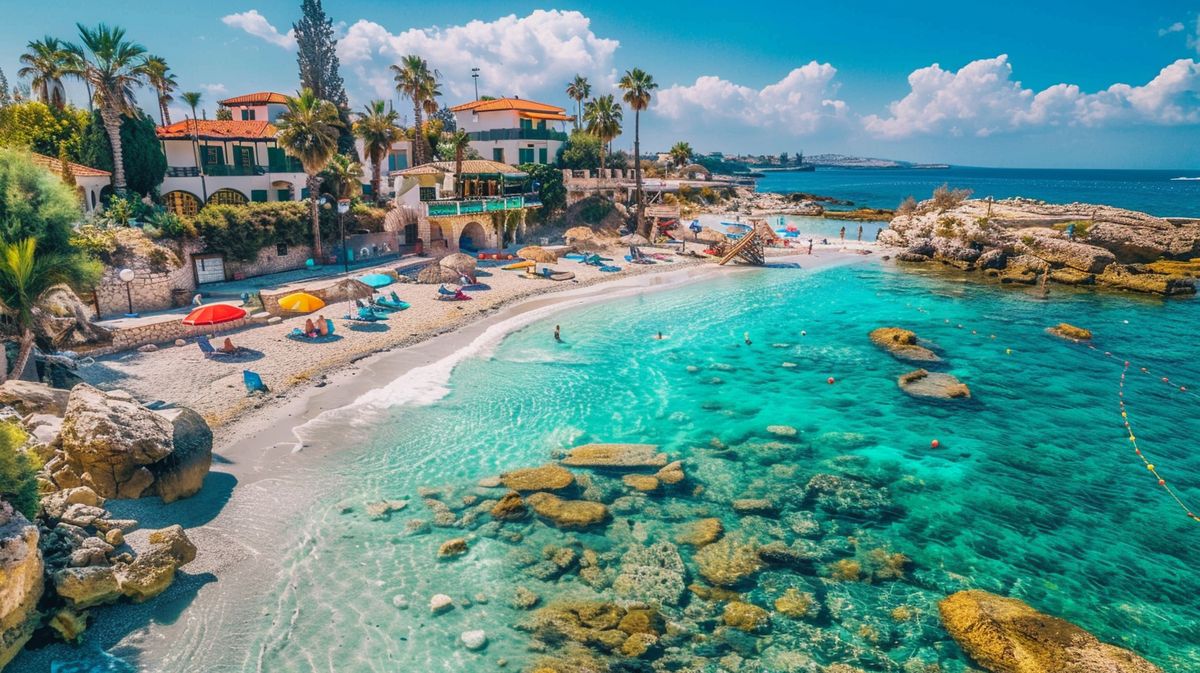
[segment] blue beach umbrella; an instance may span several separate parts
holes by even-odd
[[[376,289],[388,286],[396,281],[392,277],[385,274],[377,273],[368,274],[358,277],[358,280],[367,285]]]

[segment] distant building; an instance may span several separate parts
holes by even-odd
[[[392,144],[387,156],[383,159],[381,167],[381,189],[384,193],[383,196],[389,198],[393,196],[389,177],[392,173],[406,169],[411,166],[412,146],[412,140],[404,139]],[[355,148],[361,163],[362,171],[363,195],[370,195],[370,183],[374,167],[367,157],[364,148],[364,142],[360,139],[356,139]]]
[[[401,245],[414,245],[419,239],[428,251],[478,250],[501,247],[503,239],[510,241],[523,234],[527,211],[541,206],[537,192],[527,174],[510,165],[488,160],[464,160],[462,164],[462,175],[455,175],[456,162],[432,162],[393,173],[396,206],[405,213],[406,226]]]
[[[277,128],[266,120],[241,120],[225,121],[189,119],[156,129],[169,167],[159,191],[168,209],[180,215],[193,215],[206,204],[244,204],[248,202],[293,201],[307,197],[306,176],[299,161],[286,155],[276,142]]]
[[[527,163],[550,164],[555,162],[558,151],[568,138],[564,123],[574,121],[574,117],[565,114],[565,108],[514,97],[474,101],[451,108],[458,128],[470,134],[471,146],[485,159],[503,163],[523,164]]]
[[[102,207],[108,195],[112,193],[111,183],[112,177],[110,172],[68,161],[69,173],[73,180],[71,186],[75,188],[79,197],[85,213],[90,213]],[[58,159],[36,153],[31,153],[31,158],[34,163],[44,167],[61,178],[66,178],[62,162]]]
[[[219,101],[219,104],[230,109],[232,113],[234,121],[262,121],[273,122],[283,113],[287,110],[287,102],[289,98],[286,94],[271,92],[257,92],[238,96]]]

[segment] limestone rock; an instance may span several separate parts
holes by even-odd
[[[740,499],[734,500],[731,504],[733,510],[739,514],[745,515],[749,514],[770,515],[777,512],[777,508],[773,502],[768,499],[757,498],[759,499]]]
[[[627,470],[645,467],[660,468],[666,466],[668,462],[666,454],[658,453],[658,446],[647,444],[588,444],[571,449],[562,463],[569,466],[619,470]]]
[[[465,538],[455,538],[445,542],[439,547],[438,554],[438,558],[451,558],[461,556],[468,552],[468,544]]]
[[[574,483],[574,476],[570,471],[560,466],[552,464],[534,468],[520,469],[502,474],[500,478],[503,485],[512,490],[520,492],[539,491],[560,491],[571,487]]]
[[[1092,337],[1090,330],[1074,326],[1064,322],[1046,330],[1051,334],[1065,339],[1083,341],[1090,340]]]
[[[29,639],[39,624],[41,616],[37,610],[37,604],[42,595],[44,587],[42,554],[39,548],[39,529],[6,502],[0,500],[0,669],[7,665]]]
[[[994,673],[1162,673],[1161,669],[1128,650],[1100,642],[1095,636],[1066,621],[1038,612],[1022,601],[976,590],[954,593],[938,604],[943,626],[973,660]]]
[[[971,397],[970,388],[950,374],[935,372],[929,372],[924,369],[919,369],[903,375],[898,379],[898,385],[906,393],[915,397],[946,400],[953,399],[965,399]]]
[[[726,537],[716,542],[702,547],[694,557],[699,572],[706,580],[715,585],[729,587],[735,586],[757,573],[762,565],[753,542],[747,542],[735,537]]]
[[[724,529],[721,520],[716,518],[706,518],[684,524],[675,538],[677,543],[699,548],[716,541],[723,533]]]
[[[464,646],[469,650],[475,651],[483,649],[487,644],[486,632],[482,630],[472,630],[461,633],[460,639]]]
[[[390,515],[395,512],[401,511],[407,507],[409,503],[405,500],[384,500],[366,503],[365,510],[368,518],[372,520],[386,520],[390,519]]]
[[[941,358],[929,349],[918,344],[918,340],[915,332],[895,327],[886,327],[873,330],[869,335],[872,342],[898,359],[913,362],[940,362]]]
[[[722,615],[723,621],[726,625],[746,632],[756,632],[764,630],[770,626],[770,617],[767,611],[755,605],[738,601],[733,601],[726,604]]]
[[[172,437],[170,454],[148,467],[155,480],[147,494],[159,495],[165,504],[194,495],[201,489],[203,482],[211,467],[213,435],[206,421],[194,410],[183,407],[174,407],[153,412],[170,423]]]
[[[512,601],[512,605],[517,608],[528,610],[535,606],[540,600],[539,596],[527,588],[522,586],[518,586],[515,591]]]
[[[1026,235],[1021,238],[1025,251],[1053,266],[1065,267],[1091,274],[1101,273],[1107,266],[1116,262],[1116,257],[1106,249],[1071,240],[1032,235]]]
[[[674,485],[682,482],[686,478],[681,461],[673,461],[656,472],[654,476],[658,479],[660,483],[667,485]]]
[[[650,475],[634,474],[627,474],[622,477],[622,480],[625,485],[637,491],[644,492],[651,492],[657,490],[660,484],[658,478]]]
[[[41,506],[44,513],[49,519],[61,519],[69,508],[74,505],[79,504],[97,508],[104,504],[104,498],[99,497],[90,487],[76,487],[59,490],[44,497],[41,502]]]
[[[453,600],[450,596],[443,594],[436,594],[430,598],[430,611],[434,614],[438,614],[450,610],[453,606]]]
[[[65,568],[54,573],[52,579],[56,593],[68,601],[68,604],[78,609],[109,603],[114,601],[122,595],[115,573],[110,566],[98,566]]]
[[[51,618],[48,624],[65,642],[73,643],[77,642],[87,627],[87,615],[70,608],[64,608],[57,611]]]
[[[175,571],[195,558],[196,549],[178,524],[151,533],[149,537],[150,549],[137,555],[131,562],[114,564],[113,569],[120,591],[135,602],[143,602],[165,591],[174,579]]]
[[[503,496],[490,510],[491,516],[496,519],[508,521],[513,520],[518,520],[524,518],[528,515],[528,509],[525,504],[519,493],[515,491],[510,491]]]
[[[1195,279],[1153,272],[1146,268],[1134,265],[1124,266],[1114,264],[1105,269],[1104,273],[1097,276],[1097,283],[1120,289],[1166,295],[1186,295],[1195,293]]]
[[[774,601],[774,606],[777,612],[794,619],[798,619],[815,616],[819,608],[813,595],[806,592],[801,592],[792,586],[786,590],[784,594]]]
[[[0,405],[12,407],[22,416],[27,416],[31,414],[47,414],[55,416],[61,416],[65,413],[70,391],[53,388],[44,384],[16,379],[10,379],[0,384]]]
[[[572,529],[582,529],[606,522],[609,517],[608,509],[604,504],[588,501],[564,499],[549,493],[537,492],[527,497],[526,501],[539,516],[561,528]]]
[[[662,605],[677,605],[685,592],[684,565],[676,547],[668,542],[660,542],[646,547],[635,545],[623,555],[619,574],[613,583],[613,589],[620,598]]]

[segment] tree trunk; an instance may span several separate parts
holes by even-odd
[[[424,157],[424,150],[425,140],[424,140],[421,110],[421,105],[419,101],[414,101],[414,123],[413,144],[414,166],[425,164]]]
[[[647,238],[652,240],[647,229],[644,215],[642,185],[642,179],[640,161],[640,110],[635,109],[635,143],[634,162],[636,203],[637,211],[636,209],[637,227],[638,233]]]
[[[19,379],[27,364],[32,351],[34,336],[32,329],[25,328],[20,340],[20,345],[17,357],[9,374],[9,378],[15,379]]]
[[[318,187],[315,175],[309,174],[307,180],[307,187],[309,191],[310,203],[310,213],[312,221],[313,249],[314,261],[320,265],[323,255],[320,228],[318,202],[319,197],[318,192]]]
[[[100,109],[103,124],[111,146],[113,161],[113,186],[116,194],[124,196],[126,192],[126,180],[123,162],[123,152],[120,135],[121,117],[119,113],[110,107],[106,106]]]
[[[380,191],[382,180],[381,172],[382,168],[382,158],[376,158],[373,162],[373,171],[371,185],[372,194],[377,204],[383,202],[382,196]]]
[[[601,181],[603,177],[605,169],[605,145],[602,140],[600,155],[600,168],[597,177],[597,195],[601,195]]]

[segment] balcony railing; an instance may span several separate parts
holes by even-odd
[[[532,207],[539,207],[541,203],[537,195],[521,195],[517,196],[495,197],[476,199],[429,201],[425,202],[427,217],[447,217],[472,214],[509,211]]]
[[[549,129],[533,129],[510,128],[506,129],[495,129],[468,133],[471,141],[525,140],[553,140],[564,142],[569,138],[565,132]]]
[[[248,166],[221,164],[208,164],[203,167],[205,176],[222,177],[253,176],[264,175],[268,173],[304,173],[303,168],[299,161],[290,160],[282,162],[273,162],[269,166],[257,165]],[[172,166],[167,169],[166,177],[200,177],[200,168],[192,166]]]

